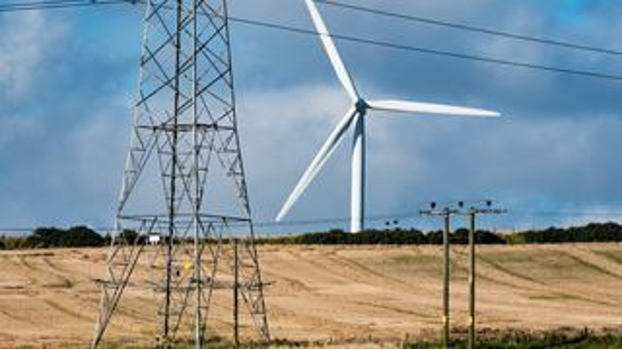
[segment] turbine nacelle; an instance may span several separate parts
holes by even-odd
[[[395,112],[475,117],[499,117],[500,113],[487,110],[456,106],[428,103],[393,100],[366,100],[361,97],[350,75],[343,62],[323,20],[313,0],[305,0],[307,7],[320,38],[337,77],[352,100],[353,105],[331,133],[316,156],[313,160],[284,204],[276,219],[278,222],[287,214],[298,199],[310,184],[340,143],[347,131],[354,125],[355,140],[352,155],[351,232],[359,232],[363,229],[364,207],[365,153],[365,135],[362,117],[372,110]]]
[[[354,103],[354,107],[357,113],[361,114],[359,115],[363,115],[367,114],[367,111],[371,108],[370,106],[364,99],[360,98]]]

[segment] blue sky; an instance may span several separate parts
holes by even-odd
[[[622,148],[621,83],[503,67],[367,46],[341,41],[337,45],[359,88],[366,96],[473,105],[502,111],[504,118],[497,121],[446,119],[376,113],[368,118],[368,215],[415,212],[424,201],[493,197],[515,213],[487,221],[486,225],[503,228],[577,224],[592,220],[619,220],[622,215],[622,167],[617,150]],[[0,14],[0,221],[0,227],[22,227],[87,223],[96,226],[111,226],[129,138],[132,97],[135,89],[142,31],[142,8],[129,6],[101,7],[73,10]],[[232,23],[239,118],[255,221],[270,222],[317,150],[348,107],[348,97],[340,87],[316,38]],[[622,29],[622,6],[615,0],[588,1],[416,0],[350,0],[355,3],[393,11],[622,50],[615,34]],[[622,71],[622,58],[524,43],[372,16],[320,5],[332,32],[480,55],[615,74]],[[342,217],[348,215],[349,167],[347,139],[290,214],[290,221]],[[231,0],[231,15],[312,28],[302,0]],[[402,220],[402,225],[431,226],[429,219]],[[564,212],[557,215],[528,215],[531,211]],[[338,226],[333,222],[312,229]]]

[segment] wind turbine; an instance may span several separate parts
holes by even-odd
[[[309,185],[335,150],[350,127],[354,129],[351,166],[351,233],[361,232],[364,227],[364,217],[365,199],[364,195],[365,173],[365,119],[369,111],[374,110],[409,113],[416,113],[476,117],[500,117],[499,112],[456,106],[394,100],[369,100],[362,98],[353,82],[349,73],[342,60],[323,20],[313,0],[305,0],[312,19],[338,78],[352,100],[352,106],[330,135],[284,204],[276,219],[278,221],[282,220]]]

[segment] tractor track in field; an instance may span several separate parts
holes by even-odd
[[[360,343],[361,339],[402,339],[404,332],[414,334],[440,326],[442,250],[437,246],[400,247],[381,246],[258,246],[264,279],[277,283],[265,290],[269,317],[274,337],[302,341],[328,339],[333,344],[375,344]],[[563,326],[574,327],[605,327],[619,325],[622,315],[622,263],[606,255],[618,254],[622,245],[616,244],[541,246],[488,246],[478,249],[477,271],[478,289],[478,324],[484,328],[497,329],[507,327],[534,330]],[[103,249],[8,251],[0,253],[0,268],[9,272],[0,277],[0,329],[11,330],[9,336],[0,335],[0,347],[38,346],[47,347],[61,340],[70,344],[81,344],[91,336],[100,300],[100,288],[88,281],[104,272]],[[114,343],[133,335],[136,344],[151,344],[156,326],[156,315],[159,297],[144,283],[149,273],[147,264],[140,264],[135,273],[136,278],[125,292],[105,340]],[[454,248],[452,264],[452,325],[465,326],[468,302],[466,270],[467,261],[464,249]],[[210,313],[209,330],[229,338],[231,324],[231,303],[227,291],[217,291]],[[246,314],[242,330],[251,337],[254,333]]]
[[[564,251],[565,253],[573,256],[585,263],[607,275],[615,278],[622,281],[622,265],[611,259],[602,256],[596,253],[593,250],[583,247],[574,246]]]
[[[56,301],[46,298],[42,300],[46,305],[55,310],[65,315],[78,320],[88,322],[93,322],[94,318],[93,317],[89,317],[70,308]]]
[[[29,323],[31,320],[25,317],[20,316],[16,314],[9,312],[0,307],[0,314],[5,316],[11,320],[20,322]]]
[[[615,299],[604,300],[586,296],[579,290],[575,287],[570,291],[562,285],[549,284],[523,273],[519,273],[508,267],[504,266],[499,262],[493,262],[492,259],[481,256],[477,258],[498,272],[489,270],[490,275],[495,275],[494,279],[505,281],[503,283],[517,290],[522,290],[529,293],[528,298],[536,300],[539,299],[545,300],[566,299],[580,301],[602,306],[617,306]],[[588,268],[598,273],[610,277],[617,278],[617,276],[613,275],[593,264],[587,262],[580,258],[565,251],[561,252],[554,252],[573,261],[578,265]],[[479,271],[486,267],[480,265]],[[506,275],[502,278],[499,273]]]
[[[382,283],[390,282],[393,285],[398,286],[404,291],[412,291],[412,289],[416,287],[403,280],[386,275],[360,263],[355,261],[350,258],[339,256],[335,254],[332,254],[326,257],[337,265],[345,265],[353,270],[360,276],[354,277],[349,274],[341,273],[347,278],[357,282],[361,282],[372,285],[387,285]],[[370,276],[376,280],[380,284],[371,283]]]

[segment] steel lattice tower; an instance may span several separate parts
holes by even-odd
[[[134,272],[147,264],[150,277],[145,280],[158,295],[157,330],[159,345],[166,346],[177,339],[192,338],[198,348],[205,341],[209,310],[217,288],[234,288],[236,302],[238,290],[248,308],[252,322],[262,340],[270,338],[267,321],[262,282],[254,239],[250,207],[237,127],[227,7],[227,0],[148,0],[146,5],[144,39],[140,66],[139,89],[134,108],[134,124],[117,214],[115,233],[108,257],[105,279],[101,280],[102,296],[92,346],[98,346]],[[144,236],[161,238],[159,244],[152,247],[146,245]],[[233,247],[234,239],[242,243]]]

